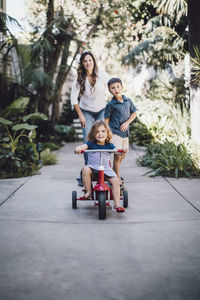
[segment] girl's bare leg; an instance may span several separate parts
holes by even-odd
[[[112,191],[113,197],[115,204],[116,209],[118,207],[120,207],[120,186],[119,181],[117,177],[113,177],[106,179],[111,183],[112,187]]]
[[[85,190],[85,198],[87,198],[91,196],[91,183],[92,171],[89,167],[85,166],[84,168],[83,166],[82,173],[82,180]]]

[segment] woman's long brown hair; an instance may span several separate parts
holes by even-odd
[[[86,55],[90,55],[92,57],[94,64],[93,72],[92,73],[91,78],[92,76],[92,81],[90,83],[92,87],[92,89],[95,88],[96,80],[98,72],[98,69],[96,61],[92,53],[90,52],[84,52],[81,56],[79,62],[79,66],[77,72],[78,73],[77,82],[78,86],[80,86],[80,94],[78,95],[82,96],[84,94],[85,88],[85,83],[87,75],[84,67],[83,64],[84,59]]]
[[[94,122],[88,134],[87,138],[89,142],[91,142],[96,143],[96,139],[95,136],[98,129],[102,124],[105,128],[107,132],[107,136],[106,141],[108,143],[110,143],[112,139],[112,133],[109,127],[105,121],[103,120],[98,120]]]

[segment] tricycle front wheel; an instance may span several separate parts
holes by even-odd
[[[77,192],[76,191],[72,191],[72,207],[73,209],[77,209]]]
[[[105,219],[106,217],[106,192],[97,192],[97,197],[99,204],[99,219]]]

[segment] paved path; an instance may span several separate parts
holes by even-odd
[[[121,173],[125,180],[129,195],[129,207],[124,214],[118,215],[110,209],[107,210],[107,220],[98,220],[98,212],[91,203],[79,203],[79,207],[76,211],[71,208],[71,196],[72,190],[82,191],[76,185],[76,179],[83,162],[83,156],[73,154],[73,150],[76,144],[68,144],[59,151],[59,161],[57,165],[42,167],[41,174],[28,178],[0,180],[0,300],[150,300],[200,300],[200,179],[172,179],[160,177],[154,179],[143,175],[147,169],[136,166],[135,160],[141,152],[131,150],[122,164]]]

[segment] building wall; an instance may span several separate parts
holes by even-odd
[[[6,0],[0,0],[0,12],[4,12],[5,14],[6,10]]]

